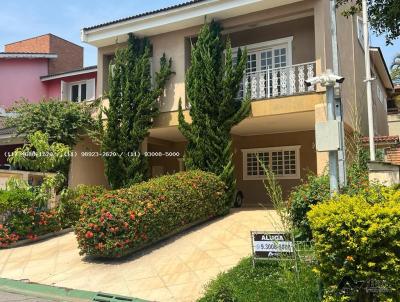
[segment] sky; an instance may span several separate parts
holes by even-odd
[[[5,44],[48,33],[52,33],[56,35],[85,47],[84,66],[97,65],[97,53],[96,48],[84,43],[80,42],[80,30],[84,27],[90,26],[152,10],[161,8],[180,3],[185,2],[184,0],[97,0],[16,0],[11,1],[7,0],[1,0],[0,21],[0,52]],[[387,63],[390,64],[395,54],[400,53],[400,39],[396,40],[392,46],[386,46],[384,36],[378,37],[371,35],[371,45],[381,47]]]

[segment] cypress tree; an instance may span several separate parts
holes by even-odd
[[[228,188],[228,202],[232,203],[235,187],[234,167],[232,162],[231,137],[230,132],[233,127],[249,115],[250,109],[250,99],[241,100],[237,97],[243,77],[247,59],[247,54],[239,49],[237,55],[236,64],[234,64],[230,41],[224,42],[221,36],[221,26],[215,22],[202,26],[197,42],[192,47],[192,58],[191,65],[188,71],[186,80],[187,98],[190,105],[189,113],[192,119],[191,125],[185,121],[181,104],[179,104],[179,129],[188,141],[184,159],[186,169],[199,169],[217,174],[224,180]]]
[[[104,110],[107,120],[107,124],[103,132],[102,147],[105,165],[105,173],[112,188],[119,188],[145,180],[148,174],[148,162],[144,156],[138,156],[142,142],[148,136],[148,132],[152,125],[154,119],[158,113],[158,106],[157,102],[163,91],[166,84],[172,73],[171,67],[172,59],[167,60],[165,53],[160,60],[160,71],[155,73],[154,84],[152,84],[151,67],[151,46],[149,40],[145,38],[138,38],[130,33],[127,47],[117,50],[113,67],[110,72],[109,79],[109,108]]]

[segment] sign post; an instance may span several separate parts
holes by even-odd
[[[252,244],[253,266],[255,265],[255,261],[260,260],[295,260],[295,247],[292,235],[287,233],[279,232],[266,232],[252,231],[251,234]]]

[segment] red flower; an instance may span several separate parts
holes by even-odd
[[[135,214],[132,212],[130,215],[130,219],[133,220],[135,219]]]
[[[93,238],[94,234],[90,231],[88,231],[87,233],[86,231],[85,237],[88,239]]]

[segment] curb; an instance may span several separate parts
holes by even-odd
[[[10,279],[0,278],[0,290],[12,293],[21,294],[46,299],[51,299],[58,302],[77,302],[100,301],[108,302],[109,301],[124,301],[145,302],[149,302],[141,299],[126,297],[116,295],[97,292],[92,292],[83,290],[79,290],[67,288],[44,285],[27,281],[19,281]]]
[[[4,249],[8,249],[18,247],[24,246],[32,244],[49,239],[55,237],[66,234],[73,231],[73,228],[68,228],[60,231],[50,233],[39,236],[34,240],[28,239],[24,239],[11,244],[6,247],[4,247],[0,248],[0,250]]]
[[[44,298],[53,299],[56,301],[80,302],[87,301],[91,301],[96,295],[96,293],[85,291],[54,287],[40,284],[22,281],[18,281],[9,279],[0,278],[0,289],[8,292],[20,294],[24,294],[40,298]]]

